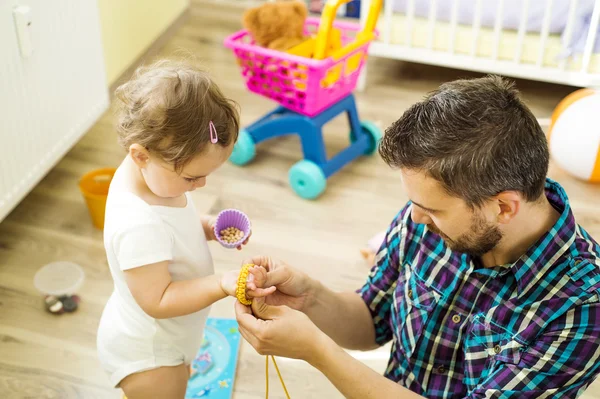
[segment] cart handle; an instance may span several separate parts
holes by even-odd
[[[333,22],[336,16],[337,10],[341,5],[349,2],[351,0],[327,0],[323,10],[320,22],[315,47],[314,59],[320,60],[325,58]],[[366,41],[371,40],[374,36],[375,27],[378,20],[382,4],[382,0],[371,0],[368,14],[365,25],[361,31],[357,34],[357,40],[362,39]],[[344,53],[349,52],[344,50]]]

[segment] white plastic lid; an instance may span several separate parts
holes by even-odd
[[[56,296],[67,295],[73,295],[79,290],[84,280],[84,273],[82,268],[75,263],[62,261],[47,264],[40,269],[34,276],[34,286],[43,294]]]

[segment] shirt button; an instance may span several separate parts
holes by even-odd
[[[499,345],[495,345],[493,349],[495,354],[499,354],[501,351],[501,347]]]
[[[456,324],[458,324],[461,320],[461,319],[460,315],[456,314],[452,316],[452,321]]]
[[[445,372],[446,371],[444,366],[440,365],[437,369],[438,373],[440,374],[444,374]]]
[[[412,289],[409,289],[408,292],[408,296],[411,297],[412,297],[413,293]]]

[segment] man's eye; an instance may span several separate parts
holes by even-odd
[[[197,178],[184,178],[186,181],[191,183],[196,181],[199,179]]]

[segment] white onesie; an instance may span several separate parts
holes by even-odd
[[[150,205],[132,193],[120,192],[111,192],[107,199],[104,233],[104,242],[111,273],[114,281],[114,290],[106,305],[101,318],[97,338],[98,356],[103,367],[108,373],[113,386],[117,386],[123,378],[133,373],[164,366],[173,366],[191,362],[201,345],[205,323],[210,308],[189,315],[167,319],[155,319],[146,314],[135,301],[125,281],[124,270],[168,260],[170,273],[173,281],[185,280],[214,274],[213,263],[201,222],[190,196],[186,193],[187,205],[183,208]]]

